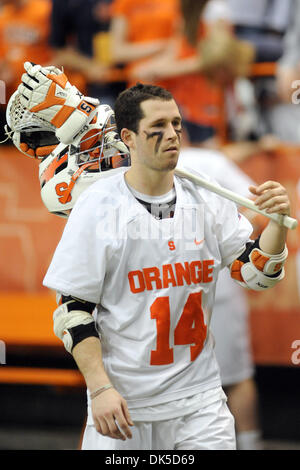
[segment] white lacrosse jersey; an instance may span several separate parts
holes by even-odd
[[[166,403],[212,389],[220,385],[219,371],[213,349],[213,341],[209,333],[209,325],[214,298],[216,281],[221,268],[228,265],[242,253],[252,231],[251,223],[238,213],[235,204],[182,178],[174,177],[174,185],[176,193],[176,206],[173,218],[157,220],[134,197],[127,185],[123,175],[129,168],[120,168],[118,172],[95,183],[80,196],[73,209],[44,280],[44,286],[97,304],[97,325],[102,345],[104,366],[113,385],[126,400],[130,409]]]

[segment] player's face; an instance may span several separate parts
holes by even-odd
[[[140,104],[144,115],[139,124],[139,128],[136,137],[136,146],[135,157],[139,163],[154,170],[163,171],[173,170],[176,167],[180,149],[181,131],[181,117],[175,100],[166,101],[158,99],[150,99]]]

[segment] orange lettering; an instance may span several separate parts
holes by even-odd
[[[214,264],[214,260],[204,260],[202,264],[203,264],[203,282],[207,283],[213,281],[213,275],[212,277],[213,269],[214,268],[209,268],[209,266],[213,266]]]
[[[146,289],[147,290],[160,289],[179,286],[203,283],[209,283],[213,281],[213,272],[214,260],[197,260],[191,262],[177,263],[173,264],[169,263],[161,266],[162,267],[151,267],[129,272],[128,276],[131,292],[136,293],[142,292]]]
[[[88,116],[91,112],[91,111],[95,109],[95,108],[96,107],[91,104],[86,103],[88,102],[83,101],[78,105],[78,109],[79,109],[85,114]]]
[[[202,292],[196,292],[189,295],[184,307],[181,315],[174,331],[174,345],[185,345],[190,346],[190,360],[194,361],[200,353],[203,347],[207,333],[207,327],[204,320],[204,315],[202,307]],[[156,346],[156,350],[151,350],[150,365],[164,365],[173,363],[174,359],[173,348],[170,347],[171,319],[171,314],[170,310],[169,297],[158,297],[153,303],[150,308],[151,315],[151,319],[156,320],[156,327],[157,331]]]
[[[155,319],[157,328],[156,350],[151,350],[150,365],[162,365],[169,364],[173,362],[173,348],[170,348],[169,344],[170,324],[170,316],[169,297],[158,297],[153,303],[150,308],[151,315],[151,319]]]
[[[202,279],[201,266],[201,261],[194,261],[190,263],[191,278],[193,283],[195,284],[200,283]],[[198,266],[198,273],[196,273],[196,269]]]
[[[128,273],[128,276],[130,288],[132,293],[136,293],[143,292],[145,289],[145,284],[143,274],[140,270],[135,270],[137,271],[132,271]],[[135,285],[135,281],[134,277],[137,276],[138,284],[139,282],[138,286]]]
[[[172,251],[176,249],[174,242],[175,241],[169,241],[168,244],[170,250]]]
[[[65,182],[60,182],[62,183],[58,183],[55,187],[56,194],[59,196],[59,201],[63,204],[65,204],[71,201],[72,199],[71,195],[69,191],[69,187],[67,183]]]
[[[174,287],[176,287],[176,280],[174,274],[173,269],[171,264],[167,264],[162,266],[163,270],[163,288],[167,288],[171,283],[173,286]]]
[[[202,307],[202,291],[190,294],[184,307],[183,312],[177,325],[174,332],[174,345],[186,345],[190,344],[190,354],[191,362],[195,360],[203,348],[204,343],[207,333],[207,327],[204,322],[204,317]]]
[[[191,276],[190,274],[189,263],[185,261],[184,266],[180,263],[175,263],[175,269],[177,281],[177,285],[180,286],[184,285],[183,284],[183,277],[185,281],[189,286],[191,283]]]
[[[158,289],[162,289],[162,283],[160,277],[160,272],[158,268],[156,267],[152,267],[150,268],[145,268],[143,269],[145,281],[146,283],[146,288],[147,290],[151,290],[153,289],[152,285],[152,281],[156,283],[156,287]]]

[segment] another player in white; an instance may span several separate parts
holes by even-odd
[[[76,361],[86,381],[88,392],[88,421],[83,441],[83,449],[235,449],[234,421],[226,405],[226,398],[222,390],[209,327],[216,282],[220,269],[229,265],[233,276],[241,285],[258,290],[274,286],[284,275],[286,229],[271,221],[256,242],[249,241],[252,228],[248,221],[238,213],[234,204],[183,179],[174,176],[180,148],[181,120],[177,105],[170,94],[161,88],[140,84],[122,93],[116,103],[115,110],[118,129],[123,141],[130,149],[131,167],[95,183],[80,196],[71,214],[44,281],[45,285],[60,292],[61,303],[54,314],[54,329]],[[64,122],[69,141],[82,127],[80,103],[73,103],[64,81],[55,81],[40,68],[27,66],[27,73],[19,90],[30,110],[33,102],[47,104],[45,96],[53,83],[62,88],[73,109]],[[268,182],[252,188],[258,207],[285,214],[289,214],[289,202],[285,189],[277,182]],[[49,105],[48,114],[43,112],[43,118],[60,122],[59,140],[63,139],[61,119],[55,118],[62,106]],[[158,208],[156,219],[148,210],[149,205]],[[91,314],[96,306],[96,328]],[[49,86],[41,97],[41,84]],[[70,114],[73,122],[68,130]]]
[[[254,376],[255,372],[251,347],[251,333],[249,327],[249,308],[246,290],[240,286],[231,278],[229,270],[225,268],[221,270],[218,279],[212,317],[210,325],[210,329],[215,340],[215,353],[220,369],[222,386],[227,396],[229,407],[235,419],[237,450],[255,450],[262,449],[260,426],[258,410],[258,394]],[[251,196],[248,190],[248,186],[255,185],[252,179],[220,152],[191,146],[184,146],[180,152],[179,163],[183,165],[187,162],[188,167],[207,174],[223,187],[248,198]],[[258,216],[252,211],[243,212],[257,229],[266,223],[265,217]]]

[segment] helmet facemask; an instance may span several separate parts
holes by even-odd
[[[16,90],[9,100],[6,111],[6,119],[7,123],[4,127],[7,138],[4,142],[10,138],[21,153],[32,158],[42,159],[43,158],[54,150],[59,141],[55,135],[55,127],[51,124],[27,110],[20,102],[20,96]]]

